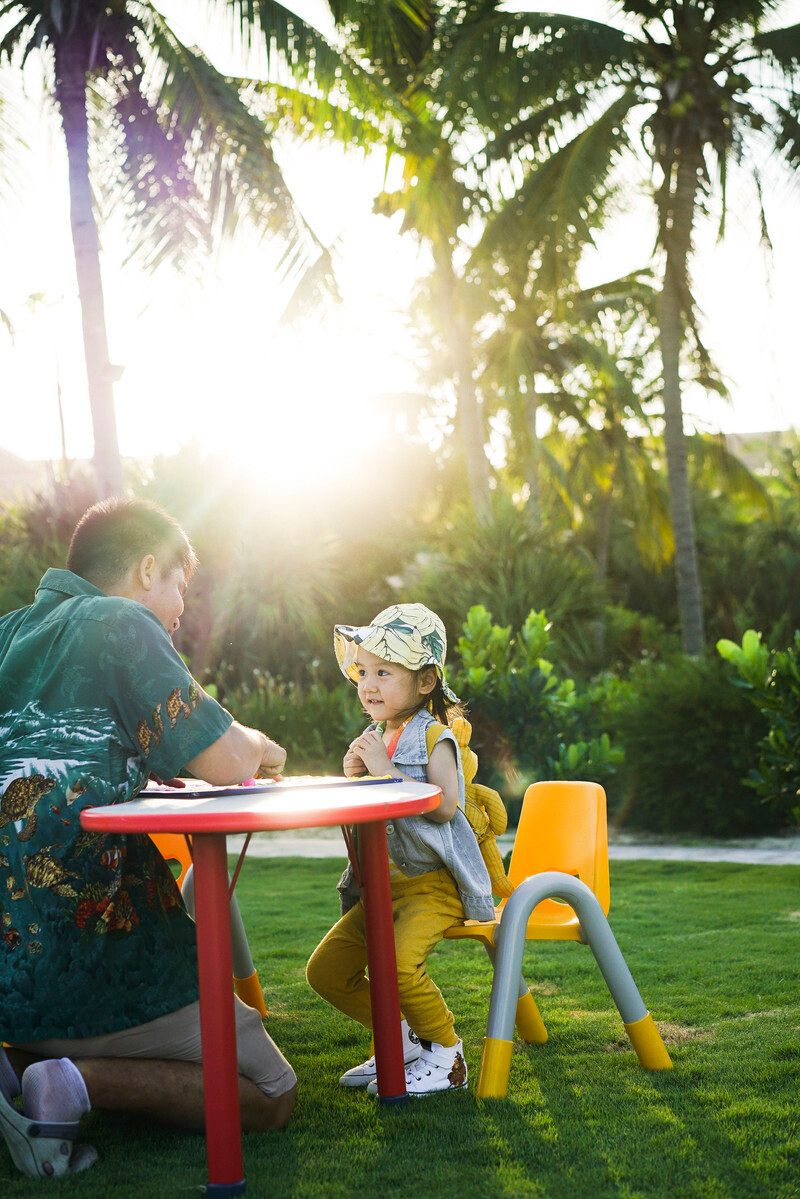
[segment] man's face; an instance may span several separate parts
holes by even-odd
[[[153,574],[150,588],[137,597],[150,610],[157,616],[171,636],[178,630],[181,616],[184,610],[184,600],[187,584],[183,569],[179,564],[163,572],[156,564]]]

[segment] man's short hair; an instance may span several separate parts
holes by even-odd
[[[99,502],[87,510],[78,523],[72,536],[66,563],[67,569],[102,589],[117,583],[148,554],[153,554],[160,570],[165,574],[180,565],[188,582],[197,570],[198,560],[186,534],[176,520],[156,505],[147,500],[114,498]]]

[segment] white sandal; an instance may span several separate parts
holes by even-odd
[[[0,1130],[8,1146],[12,1159],[19,1170],[30,1177],[59,1177],[87,1169],[97,1161],[97,1151],[90,1145],[73,1146],[74,1139],[79,1135],[80,1122],[48,1122],[28,1119],[14,1104],[14,1099],[20,1092],[18,1081],[4,1050],[0,1047]]]

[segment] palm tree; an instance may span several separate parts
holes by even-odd
[[[283,245],[282,268],[296,273],[327,256],[299,214],[275,161],[265,124],[247,108],[238,85],[216,69],[198,49],[184,45],[151,0],[4,0],[0,5],[0,61],[21,69],[31,54],[39,54],[46,84],[59,113],[68,159],[71,224],[95,447],[95,469],[101,498],[123,490],[117,437],[112,384],[119,373],[109,360],[98,231],[93,195],[113,194],[115,207],[123,207],[128,232],[151,268],[167,258],[179,263],[221,233],[230,233],[240,218],[248,218],[263,234],[279,234]],[[333,70],[336,54],[318,33],[283,6],[263,0],[217,0],[218,10],[228,9],[245,45],[260,39],[272,61],[291,62],[297,77]]]
[[[520,182],[496,221],[493,236],[501,242],[515,236],[534,244],[542,231],[563,228],[579,234],[596,203],[598,181],[605,186],[619,170],[642,162],[642,152],[652,171],[662,267],[659,320],[664,389],[665,437],[678,592],[684,651],[699,655],[704,645],[702,604],[683,423],[680,361],[682,345],[697,325],[689,270],[696,224],[712,197],[717,199],[723,233],[730,167],[747,167],[761,199],[760,164],[771,154],[793,170],[800,164],[800,88],[800,25],[763,32],[762,23],[779,5],[773,0],[616,0],[627,31],[602,22],[562,15],[500,12],[494,0],[468,5],[458,39],[453,42],[438,79],[438,102],[449,112],[471,112],[496,130],[485,151],[490,161],[514,164]]]
[[[469,168],[463,125],[447,119],[439,107],[435,83],[443,47],[449,46],[464,6],[433,0],[398,0],[393,4],[375,4],[352,0],[331,0],[330,5],[348,66],[331,93],[321,97],[306,88],[277,87],[271,82],[259,90],[281,111],[287,127],[306,136],[335,138],[351,147],[384,144],[388,157],[400,156],[403,168],[400,188],[383,191],[375,201],[375,211],[386,216],[402,215],[401,231],[413,233],[430,253],[434,267],[423,286],[428,332],[440,382],[455,392],[457,438],[465,464],[473,505],[478,513],[489,516],[490,470],[485,450],[487,431],[476,374],[473,327],[483,312],[476,288],[477,272],[467,265],[476,221],[491,205],[475,171]]]

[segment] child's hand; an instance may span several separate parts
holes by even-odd
[[[351,745],[344,757],[343,764],[344,773],[346,777],[361,777],[367,773],[367,769],[365,764],[360,755],[355,751]]]
[[[391,763],[381,735],[377,730],[368,730],[355,739],[351,744],[349,752],[357,755],[366,768],[366,772],[373,776],[379,777],[391,772]]]

